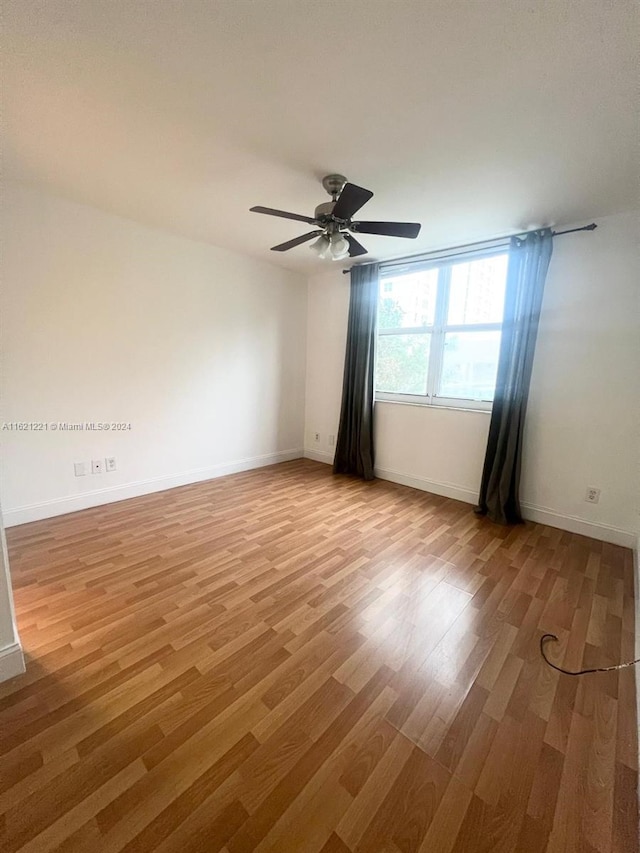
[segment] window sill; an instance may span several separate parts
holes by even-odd
[[[406,406],[411,406],[421,408],[426,408],[434,410],[440,410],[464,412],[487,415],[491,414],[493,408],[478,408],[471,406],[461,406],[437,404],[426,402],[418,402],[413,400],[403,401],[404,400],[381,399],[376,397],[373,401],[377,404],[384,404]]]

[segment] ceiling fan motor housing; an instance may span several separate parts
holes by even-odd
[[[322,203],[315,208],[314,216],[316,220],[322,221],[325,219],[329,219],[331,216],[336,203],[335,201],[331,201]]]

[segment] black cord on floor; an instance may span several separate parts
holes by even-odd
[[[549,660],[545,653],[544,644],[546,640],[550,640],[558,641],[558,636],[546,632],[540,639],[540,653],[548,665],[558,671],[564,674],[575,676],[591,673],[612,671],[617,670],[640,663],[640,659],[635,660],[612,666],[586,669],[577,671],[569,671],[558,666]]]

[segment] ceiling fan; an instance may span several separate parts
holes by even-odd
[[[350,183],[343,175],[333,174],[323,178],[322,183],[324,188],[333,199],[315,207],[314,217],[310,217],[261,206],[255,206],[249,209],[253,212],[294,220],[315,225],[316,229],[284,243],[272,247],[272,251],[283,252],[318,237],[310,247],[323,259],[341,260],[366,254],[367,250],[349,232],[416,239],[422,226],[417,223],[368,221],[353,221],[352,218],[373,195],[371,191]]]

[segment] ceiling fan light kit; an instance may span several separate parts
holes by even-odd
[[[329,238],[323,234],[322,233],[318,239],[315,242],[311,244],[309,248],[317,254],[319,258],[323,259],[327,257],[328,251],[331,244]]]
[[[352,218],[373,195],[371,191],[350,183],[343,175],[334,174],[323,177],[322,183],[332,200],[322,203],[315,208],[313,218],[275,209],[258,206],[251,207],[250,211],[307,223],[316,226],[316,230],[273,247],[272,251],[286,251],[314,238],[319,238],[309,247],[322,259],[340,260],[365,254],[367,250],[349,232],[374,234],[381,236],[391,236],[415,239],[419,234],[421,225],[417,223],[374,221],[353,221]]]

